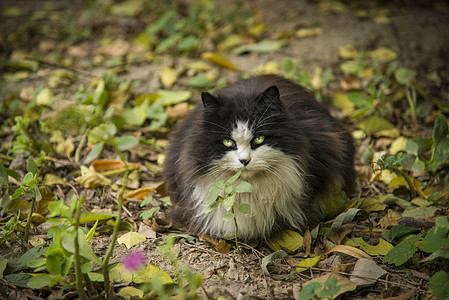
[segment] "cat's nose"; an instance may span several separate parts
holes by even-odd
[[[251,160],[251,158],[247,159],[239,159],[240,162],[245,166],[247,166]]]

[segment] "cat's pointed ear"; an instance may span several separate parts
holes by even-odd
[[[207,92],[202,92],[201,96],[204,108],[205,108],[205,111],[210,112],[212,112],[218,110],[219,107],[223,105],[222,101],[220,99],[213,95]]]
[[[279,90],[277,86],[272,86],[268,88],[261,94],[260,101],[267,104],[271,106],[271,105],[276,104],[280,104],[280,94]]]

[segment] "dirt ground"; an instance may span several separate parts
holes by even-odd
[[[275,52],[266,54],[256,53],[227,57],[241,69],[241,73],[230,71],[223,71],[223,76],[229,80],[236,79],[245,71],[249,71],[266,62],[274,60],[280,61],[287,56],[301,60],[304,67],[311,70],[316,67],[337,67],[341,61],[338,55],[338,47],[350,44],[361,50],[370,50],[382,47],[387,47],[398,53],[400,65],[418,71],[418,77],[425,81],[427,77],[440,70],[449,70],[449,12],[439,9],[437,4],[425,1],[381,1],[387,10],[388,24],[377,24],[372,16],[360,18],[354,14],[355,9],[336,13],[319,9],[320,2],[309,0],[252,0],[244,3],[258,9],[271,34],[281,31],[295,30],[317,26],[322,28],[323,34],[303,39],[291,39],[288,45]],[[261,269],[261,259],[272,251],[264,245],[242,245],[243,256],[234,251],[224,254],[218,253],[211,244],[204,242],[194,244],[181,237],[172,249],[181,263],[204,276],[203,289],[199,289],[199,299],[207,299],[208,295],[214,297],[223,296],[227,299],[296,299],[302,283],[318,274],[305,274],[299,279],[285,260],[278,260],[268,266],[273,277],[265,276]],[[407,281],[406,271],[394,270],[382,264],[381,258],[376,258],[376,262],[388,271],[387,281],[379,282],[368,288],[360,289],[344,294],[341,299],[376,299],[394,297],[402,295],[400,299],[418,299],[425,298],[429,289],[428,284],[421,286],[414,285]],[[131,67],[127,73],[120,75],[122,79],[140,80],[141,84],[135,91],[137,95],[162,88],[159,78],[159,72],[164,65],[173,64],[173,61],[163,61],[159,63],[143,64]],[[162,232],[152,239],[148,239],[137,247],[145,252],[150,262],[154,263],[161,269],[173,275],[173,268],[167,258],[158,251],[158,246],[162,245],[168,233]],[[328,270],[334,266],[353,262],[349,256],[334,254],[322,261],[317,267]],[[104,255],[109,244],[109,236],[100,236],[92,240],[92,248],[100,256]],[[142,175],[143,185],[157,185],[161,180],[160,176]],[[128,251],[124,246],[120,245],[116,249],[111,262],[119,262]],[[138,205],[130,203],[127,208],[131,213],[131,217],[137,219],[140,213]],[[86,203],[86,209],[98,208],[98,195],[94,194],[90,203]],[[350,2],[351,7],[370,6],[363,1]],[[175,88],[184,89],[188,86],[180,80]],[[190,59],[180,57],[174,64],[180,64]],[[199,91],[194,91],[194,101],[199,101]],[[225,6],[233,2],[228,0],[219,4]],[[182,234],[182,231],[171,229],[171,233]],[[416,276],[425,278],[426,274],[418,272]],[[361,165],[359,156],[355,165]],[[302,257],[300,252],[292,257]],[[371,184],[367,182],[360,182],[365,186]],[[365,188],[362,195],[369,193]],[[137,222],[138,227],[143,222]]]

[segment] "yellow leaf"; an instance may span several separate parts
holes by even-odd
[[[406,144],[408,139],[402,136],[400,136],[393,141],[389,148],[389,153],[392,155],[394,155],[402,151],[405,151]]]
[[[371,245],[367,243],[360,237],[356,237],[355,239],[354,237],[355,243],[355,245],[367,253],[372,256],[379,256],[377,255],[385,256],[394,246],[388,242],[382,239],[379,239],[379,243],[375,246]]]
[[[75,178],[75,180],[86,188],[96,188],[102,186],[106,186],[111,184],[110,180],[103,175],[90,170],[84,166],[81,166],[81,171],[82,175],[80,176]]]
[[[364,198],[360,199],[361,204],[359,206],[360,209],[363,209],[369,211],[381,211],[385,209],[387,205],[386,203],[390,200],[391,200],[395,199],[393,195],[388,194],[386,195],[376,196]]]
[[[179,74],[177,71],[170,67],[166,66],[165,68],[164,66],[160,72],[160,79],[165,88],[169,88],[173,86],[177,79]]]
[[[322,28],[318,27],[311,27],[313,28],[308,28],[300,29],[296,32],[296,36],[299,38],[304,38],[314,36],[321,35],[323,32]]]
[[[146,237],[142,234],[135,232],[127,232],[118,238],[117,241],[119,244],[123,244],[129,249],[134,246],[141,242],[146,240]]]
[[[396,59],[397,58],[397,54],[393,51],[390,49],[385,47],[381,47],[369,53],[372,58],[377,58],[381,61],[387,63],[392,61]]]
[[[217,53],[211,52],[205,52],[201,54],[201,59],[210,61],[215,64],[222,67],[228,68],[234,70],[238,70],[238,68],[232,63],[221,55]]]
[[[421,197],[417,197],[415,198],[411,201],[412,203],[413,204],[420,207],[426,207],[431,205],[433,203]]]
[[[352,59],[356,58],[358,54],[358,50],[353,45],[349,44],[347,45],[341,46],[338,48],[338,52],[339,56],[343,59]]]
[[[297,272],[302,272],[308,270],[309,270],[310,267],[313,267],[317,265],[321,258],[321,255],[318,256],[307,258],[301,261],[296,265],[298,266],[296,269]],[[301,267],[305,267],[306,268],[301,268]]]
[[[58,143],[58,145],[56,147],[56,152],[69,158],[75,149],[75,147],[72,140],[70,138]]]
[[[337,107],[341,109],[344,114],[350,114],[354,109],[354,104],[350,101],[349,101],[346,93],[335,93],[333,99],[332,104]]]
[[[302,247],[303,243],[303,237],[297,232],[291,230],[287,230],[280,233],[274,237],[267,241],[267,245],[274,251],[283,250],[285,250],[289,252],[293,252]]]
[[[66,182],[66,180],[65,179],[60,177],[55,174],[51,173],[46,173],[43,180],[43,184],[47,185],[60,184],[65,184]]]
[[[49,87],[54,88],[58,87],[59,86],[68,86],[72,83],[74,79],[74,75],[68,72],[67,70],[63,69],[58,69],[53,71],[48,79],[48,83]]]
[[[156,280],[161,284],[166,285],[170,284],[174,284],[174,282],[172,278],[165,272],[159,269],[159,267],[153,264],[148,264],[148,266],[134,277],[133,282],[138,284],[145,283],[150,283],[154,281],[152,280]]]
[[[147,196],[148,195],[156,189],[153,187],[145,187],[134,191],[124,194],[123,198],[129,198],[141,200],[145,199]]]
[[[326,252],[325,255],[328,255],[329,253],[336,252],[343,253],[352,256],[356,258],[367,258],[373,260],[370,255],[369,255],[362,250],[359,249],[352,246],[344,245],[339,245],[335,246]]]
[[[133,278],[133,275],[131,271],[126,270],[126,269],[123,264],[124,263],[119,263],[113,268],[109,271],[110,280],[112,281],[119,282],[131,282]]]
[[[140,289],[131,286],[127,286],[123,288],[116,294],[119,296],[127,300],[136,298],[136,297],[141,299],[142,298],[144,297],[144,292]]]
[[[38,94],[36,97],[36,103],[39,105],[48,105],[54,96],[52,92],[49,88],[43,88]]]

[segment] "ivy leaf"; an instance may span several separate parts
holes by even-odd
[[[414,254],[418,248],[416,244],[422,237],[419,235],[414,235],[404,240],[397,245],[386,254],[383,260],[384,263],[395,264],[393,265],[399,266],[403,264],[409,260]]]

